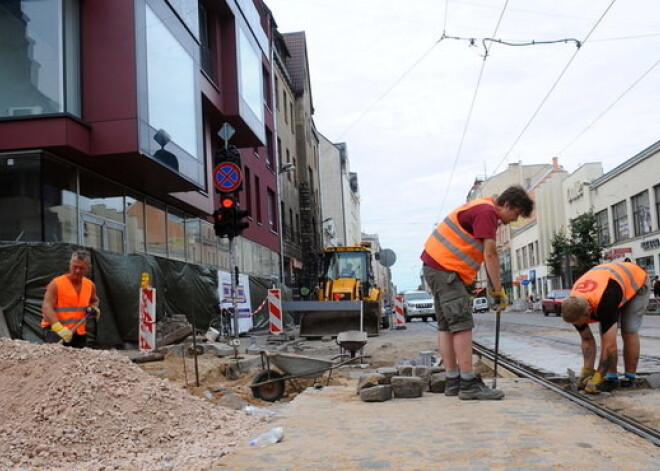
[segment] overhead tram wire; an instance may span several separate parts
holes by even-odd
[[[636,80],[591,122],[576,136],[559,151],[557,155],[561,155],[581,137],[598,121],[606,114],[626,95],[646,77],[654,68],[660,64],[660,59],[659,59],[650,67]]]
[[[549,97],[555,89],[562,78],[582,48],[578,48],[571,57],[566,65],[559,75],[554,83],[526,124],[513,143],[500,161],[494,169],[495,174],[497,170],[508,157],[539,113],[541,109],[547,101]],[[612,7],[616,0],[612,0],[600,17],[580,44],[584,45]]]
[[[366,115],[410,73],[416,67],[421,63],[444,38],[444,36],[442,36],[425,52],[389,87],[369,106],[363,111],[353,123],[336,138],[337,143],[356,126]]]
[[[449,178],[440,207],[438,218],[438,221],[442,216],[443,211],[456,168],[462,149],[471,119],[472,113],[475,105],[478,92],[485,67],[488,50],[484,44],[484,48],[486,48],[486,52],[483,59],[472,99],[469,110],[463,130],[459,145],[452,167]],[[493,37],[499,28],[503,17],[510,0],[506,0],[501,12],[493,33]],[[445,37],[444,32],[443,33],[443,37]]]

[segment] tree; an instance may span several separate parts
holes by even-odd
[[[597,223],[595,215],[592,210],[569,220],[570,235],[566,235],[563,231],[555,234],[551,242],[552,249],[546,261],[552,276],[563,276],[567,286],[571,285],[575,280],[587,271],[600,263],[602,259],[602,254],[607,245],[599,243]]]
[[[565,262],[565,258],[570,249],[570,242],[563,230],[554,234],[551,243],[552,248],[547,260],[547,264],[550,269],[550,275],[559,277],[561,276],[563,267]]]
[[[591,209],[589,212],[580,215],[574,218],[569,221],[571,235],[570,240],[570,249],[573,261],[573,272],[576,279],[602,261],[602,253],[607,246],[598,242],[598,233],[597,220],[594,213]]]

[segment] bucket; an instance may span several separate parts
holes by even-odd
[[[206,332],[205,337],[208,341],[212,342],[216,340],[218,337],[220,333],[219,331],[212,327],[209,327],[208,331]]]

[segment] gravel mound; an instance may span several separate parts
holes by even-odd
[[[18,340],[0,339],[0,470],[78,470],[82,471],[135,470],[207,470],[234,446],[246,444],[264,419],[250,416],[244,412],[226,409],[194,396],[170,382],[150,376],[124,356],[116,352],[85,349],[79,350],[56,345],[40,345]]]

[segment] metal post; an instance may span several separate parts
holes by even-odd
[[[234,348],[236,358],[238,355],[238,348],[239,342],[238,338],[239,334],[238,321],[238,315],[237,298],[236,294],[237,288],[238,268],[236,265],[236,260],[235,247],[233,238],[229,238],[230,269],[231,285],[231,291],[233,314],[233,318],[234,338],[230,343]]]

